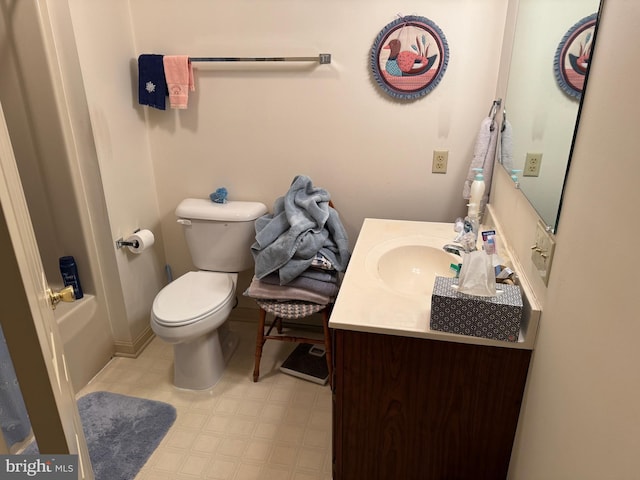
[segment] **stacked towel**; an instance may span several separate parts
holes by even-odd
[[[288,192],[276,200],[273,213],[265,215],[256,220],[256,241],[251,248],[255,263],[255,273],[258,280],[274,272],[278,273],[281,285],[287,284],[311,266],[319,253],[337,270],[342,272],[346,269],[350,256],[347,234],[339,218],[337,211],[329,206],[330,196],[326,190],[314,187],[310,178],[300,175],[295,177]]]
[[[193,70],[189,57],[184,55],[168,55],[163,57],[164,70],[169,94],[170,106],[175,109],[186,109],[188,102],[188,92],[195,90]]]
[[[288,288],[292,288],[301,289],[314,295],[321,295],[330,298],[335,298],[339,289],[337,272],[330,276],[328,280],[321,280],[305,274],[307,270],[287,284],[281,287]],[[272,273],[260,280],[256,279],[260,284],[281,286],[278,274]],[[302,298],[289,297],[292,299],[307,300]]]
[[[162,110],[166,110],[167,84],[165,78],[163,59],[163,55],[147,54],[143,54],[138,57],[139,89],[138,95],[139,97],[139,104],[156,108]]]
[[[314,267],[311,267],[299,274],[292,282],[305,278],[319,282],[324,282],[332,284],[338,283],[338,272],[334,269],[327,270]],[[261,280],[269,283],[281,285],[280,278],[278,273],[274,272],[262,278]]]
[[[335,270],[326,270],[310,267],[285,285],[281,285],[279,276],[277,272],[272,273],[260,279],[254,276],[250,285],[244,294],[252,298],[260,300],[267,299],[277,300],[281,302],[296,301],[309,302],[324,305],[333,302],[339,290],[339,273]]]
[[[322,305],[333,302],[339,290],[339,272],[344,272],[350,257],[346,232],[335,210],[329,206],[329,195],[326,190],[314,187],[307,176],[296,176],[288,192],[276,200],[273,214],[268,214],[256,220],[256,241],[251,247],[255,262],[255,275],[245,295],[260,300],[268,299],[283,302],[305,302]]]
[[[335,295],[327,295],[307,288],[296,286],[292,284],[282,286],[265,282],[254,277],[248,289],[246,290],[245,295],[255,299],[266,299],[284,301],[302,301],[325,305],[333,301]],[[335,293],[337,293],[337,284],[336,289]]]

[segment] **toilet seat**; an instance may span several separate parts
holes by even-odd
[[[163,288],[158,294],[154,300],[152,308],[153,317],[157,324],[166,327],[178,327],[192,324],[210,316],[225,307],[234,294],[234,283],[230,274],[226,273],[202,271],[193,271],[185,274]]]

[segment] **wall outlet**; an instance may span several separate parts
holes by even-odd
[[[535,176],[535,177],[539,176],[540,169],[542,157],[542,153],[527,153],[524,167],[523,176]]]
[[[445,174],[447,171],[448,155],[448,151],[433,151],[432,173],[438,173]]]

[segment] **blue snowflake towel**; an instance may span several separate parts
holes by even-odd
[[[163,55],[149,54],[143,54],[138,57],[139,91],[139,104],[146,105],[162,110],[166,110],[166,98],[168,93],[163,64]]]

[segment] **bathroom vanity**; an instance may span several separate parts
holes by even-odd
[[[460,257],[450,257],[441,248],[455,236],[452,224],[366,219],[362,228],[330,320],[334,333],[333,434],[333,480],[386,479],[498,479],[506,477],[540,311],[534,307],[523,292],[523,318],[519,341],[507,342],[434,331],[429,328],[432,284],[436,275],[453,276],[443,268]]]

